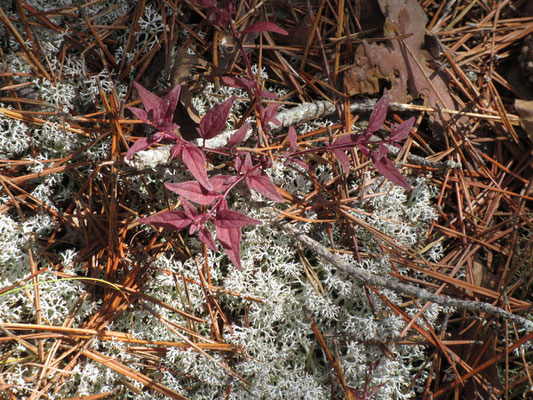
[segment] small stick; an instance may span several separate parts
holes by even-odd
[[[276,114],[275,118],[280,121],[280,125],[275,125],[271,123],[271,129],[275,131],[297,125],[303,122],[325,117],[334,114],[336,110],[335,105],[328,101],[321,100],[311,103],[304,103],[288,110],[284,110]],[[164,145],[156,148],[138,152],[130,160],[126,160],[127,164],[137,169],[154,168],[161,164],[169,163],[170,151],[173,145]],[[442,170],[459,167],[460,165],[454,163],[429,161],[419,156],[409,155],[407,161],[413,164],[435,168]],[[231,130],[206,141],[206,148],[216,149],[221,148],[226,146],[230,138],[237,130]],[[376,104],[376,100],[372,99],[365,99],[354,102],[350,105],[350,112],[354,113],[363,112],[371,112]],[[410,106],[399,103],[390,103],[391,110],[403,111],[410,110]],[[245,141],[253,134],[255,124],[252,122],[247,132]],[[393,146],[388,146],[393,155],[397,154],[397,149]],[[424,107],[422,111],[431,111],[431,108]]]
[[[389,289],[402,294],[411,296],[446,307],[453,307],[477,313],[484,313],[498,317],[519,324],[524,327],[529,331],[533,331],[533,322],[525,318],[515,315],[500,308],[484,302],[462,300],[434,294],[425,289],[399,282],[387,277],[375,275],[363,269],[354,266],[346,262],[338,256],[332,253],[325,247],[286,222],[276,221],[276,225],[296,239],[300,243],[323,258],[341,271],[348,275],[365,284]]]

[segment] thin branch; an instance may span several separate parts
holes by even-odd
[[[405,284],[383,276],[374,275],[367,271],[352,265],[348,263],[338,256],[328,251],[327,248],[289,224],[278,221],[276,221],[276,225],[289,234],[308,249],[319,255],[327,261],[346,274],[365,284],[389,289],[402,294],[411,296],[446,307],[453,307],[477,313],[484,313],[498,317],[518,324],[524,327],[529,331],[533,331],[533,321],[510,313],[500,308],[484,302],[462,300],[434,294],[422,288]]]
[[[303,122],[326,117],[335,113],[335,105],[328,101],[320,100],[312,103],[305,103],[290,109],[282,111],[276,114],[275,118],[280,121],[280,125],[269,124],[272,130],[276,131],[295,126]],[[154,168],[163,164],[169,163],[172,145],[165,145],[156,148],[138,152],[129,160],[125,160],[127,164],[137,169]],[[435,168],[439,170],[445,170],[453,168],[460,168],[461,164],[448,161],[443,162],[437,161],[431,161],[419,156],[408,154],[407,161],[412,164]],[[207,140],[205,146],[212,149],[218,149],[226,146],[229,140],[237,130],[232,130],[223,133],[211,139]],[[372,99],[355,100],[350,106],[350,112],[354,113],[367,112],[371,112],[376,104],[376,100]],[[391,110],[403,111],[407,110],[406,105],[399,103],[390,103]],[[251,122],[245,138],[245,140],[249,139],[255,131],[255,122]],[[398,152],[398,149],[393,146],[386,146],[394,157]],[[376,136],[373,140],[379,140]],[[197,144],[201,144],[200,138]]]

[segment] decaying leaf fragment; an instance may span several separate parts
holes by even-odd
[[[529,138],[533,143],[533,101],[527,101],[516,99],[514,104],[516,112],[517,112],[520,118],[520,123],[523,129],[527,132]]]
[[[369,59],[365,54],[365,50],[363,46],[359,46],[356,50],[355,57],[355,61],[354,65],[346,75],[344,79],[347,90],[350,95],[361,94],[374,94],[379,92],[379,79],[386,78],[389,80],[394,77],[387,77],[383,76],[379,67],[373,66]]]
[[[385,17],[384,32],[385,37],[392,38],[385,44],[370,44],[365,41],[356,50],[355,64],[344,80],[351,96],[360,93],[377,93],[379,90],[378,79],[385,79],[391,83],[390,97],[392,101],[404,102],[421,97],[425,99],[426,104],[433,106],[439,104],[445,108],[456,109],[455,104],[448,92],[448,87],[443,77],[434,71],[427,67],[426,63],[431,57],[429,53],[422,49],[427,19],[424,11],[420,6],[417,0],[378,0],[381,10]]]

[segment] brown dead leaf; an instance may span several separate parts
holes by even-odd
[[[181,89],[179,101],[174,113],[173,121],[180,126],[180,133],[184,139],[189,140],[199,137],[197,132],[197,128],[201,119],[197,111],[192,103],[192,97],[187,84],[192,79],[191,70],[194,66],[201,65],[205,66],[206,62],[198,57],[190,54],[184,49],[179,47],[175,55],[174,65],[172,70],[170,79],[171,83],[171,88],[181,84]]]
[[[428,21],[424,11],[420,6],[417,0],[379,0],[379,4],[386,19],[384,26],[384,36],[392,38],[385,44],[370,44],[365,41],[357,50],[356,62],[351,71],[347,74],[345,82],[351,96],[360,93],[370,93],[369,88],[378,91],[375,79],[387,79],[391,84],[390,96],[393,101],[404,102],[420,97],[424,98],[426,104],[433,106],[439,104],[445,108],[456,109],[455,104],[448,91],[448,86],[443,76],[427,67],[426,62],[432,59],[430,54],[421,48],[424,44],[425,26]],[[359,57],[367,58],[362,61],[358,61]],[[396,39],[401,35],[403,39]]]
[[[514,104],[516,112],[517,112],[520,118],[521,127],[525,130],[528,135],[530,140],[533,142],[533,101],[527,101],[516,99]]]
[[[351,95],[358,94],[376,94],[379,90],[379,79],[384,78],[379,68],[372,65],[365,53],[364,46],[359,46],[356,51],[355,56],[355,64],[349,72],[345,76],[345,84],[349,94]]]

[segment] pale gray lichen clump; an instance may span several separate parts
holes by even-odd
[[[375,317],[362,285],[339,273],[335,268],[310,255],[312,266],[320,279],[325,294],[317,293],[304,273],[292,239],[267,223],[262,226],[246,228],[242,245],[242,273],[230,267],[228,273],[221,273],[229,263],[224,253],[209,253],[212,283],[230,292],[261,299],[260,303],[220,293],[217,299],[228,315],[242,316],[247,307],[249,326],[243,326],[241,321],[233,326],[233,333],[225,332],[226,341],[243,347],[246,357],[234,361],[233,370],[252,383],[248,388],[235,382],[232,386],[231,399],[303,399],[327,398],[330,388],[329,378],[330,368],[320,354],[307,317],[311,318],[324,336],[335,337],[347,382],[352,387],[362,387],[370,364],[379,359],[381,363],[372,374],[372,384],[384,384],[374,399],[394,399],[411,398],[413,391],[404,392],[425,359],[424,346],[394,345],[406,323],[392,312],[374,295]],[[432,193],[426,183],[419,179],[414,183],[423,187],[419,197],[407,207],[403,190],[387,182],[378,189],[383,194],[372,199],[374,207],[389,218],[402,221],[405,226],[400,232],[396,224],[387,224],[378,219],[368,218],[368,222],[390,234],[397,234],[400,244],[409,245],[422,240],[425,233],[419,226],[426,227],[436,217],[431,202]],[[167,353],[166,362],[201,381],[201,387],[192,393],[187,392],[191,399],[209,399],[222,397],[230,379],[216,363],[195,352],[172,349]],[[172,340],[173,334],[161,325],[150,315],[135,313],[133,334],[139,338],[155,340]],[[360,241],[361,248],[378,256],[364,260],[359,266],[376,274],[386,275],[392,269],[389,260],[381,254],[374,238]],[[167,290],[175,284],[169,273],[160,272],[154,279],[148,292],[171,305],[180,306],[179,298],[175,290]],[[174,272],[192,279],[197,278],[197,268],[193,259],[181,264],[170,255],[160,257],[154,265],[162,271]],[[270,212],[242,202],[239,210],[268,223]],[[200,287],[188,286],[193,313],[201,313],[203,293]],[[298,174],[278,164],[274,178],[283,187],[283,182],[298,180]],[[181,388],[193,385],[193,381],[177,380],[175,374],[162,375],[162,382],[170,387]],[[303,231],[327,244],[327,236],[317,227],[306,224],[301,226]],[[425,314],[428,324],[434,326],[440,307],[432,306]],[[126,316],[113,325],[112,329],[132,329],[131,320]],[[183,319],[158,307],[159,313],[174,322],[184,323]],[[384,357],[378,345],[387,343],[395,358]],[[394,292],[383,290],[384,294],[397,305],[402,299]],[[412,315],[417,309],[409,306],[405,311]],[[408,220],[411,212],[417,215],[417,221]],[[417,382],[421,384],[426,376],[423,372]],[[353,263],[353,258],[345,256],[346,260]]]

